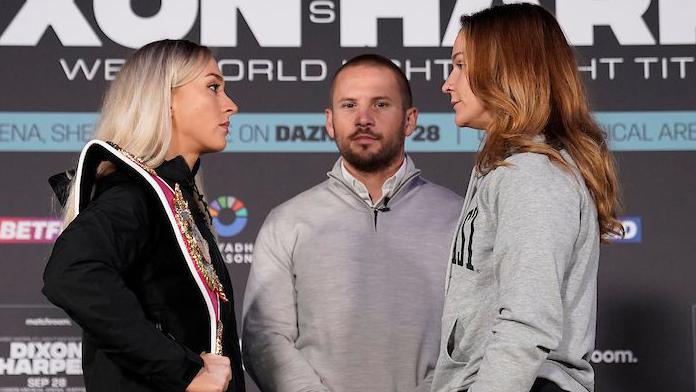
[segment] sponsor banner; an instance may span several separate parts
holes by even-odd
[[[331,76],[343,60],[363,52],[377,52],[396,60],[409,78],[424,111],[434,111],[444,100],[438,88],[451,67],[450,49],[460,28],[459,17],[492,5],[519,1],[541,4],[555,14],[569,42],[578,51],[578,65],[597,108],[606,111],[631,110],[692,110],[696,90],[691,87],[696,79],[696,59],[694,55],[696,2],[689,0],[580,1],[576,0],[422,0],[415,1],[333,0],[234,1],[194,0],[130,1],[125,0],[4,0],[0,21],[0,54],[4,60],[0,65],[0,75],[15,75],[18,68],[32,78],[8,78],[6,91],[50,91],[50,94],[17,94],[8,100],[3,110],[95,110],[105,86],[114,78],[133,49],[162,38],[186,38],[212,47],[226,80],[234,83],[234,97],[244,97],[244,108],[252,112],[307,112],[325,100],[325,96]],[[267,12],[270,3],[274,12]]]
[[[82,376],[82,344],[79,328],[59,309],[51,306],[19,304],[15,305],[0,305],[3,321],[0,325],[0,392],[30,391],[35,392],[79,392],[84,391]]]
[[[225,152],[336,152],[336,147],[325,131],[325,115],[317,113],[244,113],[233,116]],[[612,151],[696,151],[696,112],[599,112],[595,114],[598,122],[606,132]],[[0,112],[0,151],[31,151],[74,152],[79,151],[85,143],[93,137],[98,114],[85,112],[58,113],[52,112]],[[407,150],[411,152],[472,152],[478,150],[483,133],[465,128],[457,128],[453,123],[453,115],[449,113],[420,113],[418,127],[407,140]]]
[[[55,218],[33,217],[0,217],[0,244],[19,243],[27,244],[32,243],[53,243],[62,230],[62,221]]]

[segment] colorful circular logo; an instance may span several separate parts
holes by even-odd
[[[209,203],[209,211],[212,217],[213,224],[219,235],[223,237],[231,237],[240,233],[246,225],[248,220],[247,209],[242,201],[231,196],[221,196]],[[223,222],[231,220],[228,224]]]

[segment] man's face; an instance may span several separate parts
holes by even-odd
[[[341,155],[349,165],[362,172],[375,172],[387,168],[404,155],[404,138],[412,133],[416,125],[417,113],[416,108],[404,108],[396,75],[386,67],[370,65],[355,65],[342,70],[335,81],[332,99],[332,108],[326,109],[326,127],[329,134],[335,140]]]

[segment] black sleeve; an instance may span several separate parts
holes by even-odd
[[[149,237],[148,226],[155,222],[149,222],[146,194],[136,183],[117,185],[105,191],[74,219],[57,239],[44,273],[44,283],[43,292],[50,301],[65,310],[95,341],[99,349],[119,366],[150,380],[153,387],[168,391],[185,389],[203,365],[199,355],[162,334],[146,317],[135,294],[126,285],[122,277],[125,270],[131,263],[147,261],[147,255],[142,254]]]

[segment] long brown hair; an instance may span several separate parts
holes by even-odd
[[[559,149],[565,149],[574,161],[597,207],[600,233],[603,239],[608,234],[623,235],[623,227],[616,217],[619,204],[617,176],[614,161],[608,149],[604,132],[592,118],[583,86],[578,74],[575,56],[554,16],[540,6],[529,4],[512,4],[489,8],[461,19],[467,75],[473,92],[490,112],[493,118],[477,160],[477,168],[484,173],[507,164],[503,161],[512,154],[523,152],[543,153],[566,170],[572,170],[559,153]],[[539,140],[538,135],[544,135],[544,141]]]

